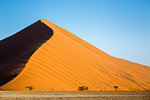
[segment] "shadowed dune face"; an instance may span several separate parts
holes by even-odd
[[[15,53],[11,53],[8,51],[6,51],[7,56],[1,52],[4,55],[1,58],[1,63],[0,67],[3,71],[0,72],[3,73],[3,77],[0,78],[4,85],[0,87],[1,89],[6,90],[28,90],[24,87],[29,86],[33,86],[35,91],[52,91],[50,90],[59,91],[63,90],[68,91],[75,91],[79,88],[77,87],[85,85],[92,91],[107,90],[114,90],[113,86],[119,86],[118,90],[132,90],[136,91],[137,89],[142,90],[150,88],[150,76],[147,75],[150,73],[150,68],[146,66],[120,59],[111,56],[102,51],[83,40],[62,28],[42,18],[41,20],[30,26],[24,30],[21,31],[22,36],[15,35],[4,40],[0,42],[3,46],[0,49],[5,51],[4,49],[7,44],[11,44],[9,47],[7,50],[12,49],[11,52],[13,51]],[[6,83],[7,76],[12,76],[16,78]],[[2,42],[6,40],[10,42]],[[9,69],[6,70],[6,65]],[[20,43],[24,43],[21,46]]]
[[[53,35],[53,30],[40,21],[37,21],[37,22],[33,24],[19,32],[5,39],[0,41],[0,86],[8,82],[18,75],[23,69],[30,58],[35,51]]]

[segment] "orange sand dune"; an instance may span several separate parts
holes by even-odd
[[[24,68],[19,75],[7,83],[0,87],[3,90],[20,90],[18,91],[27,90],[25,86],[33,86],[35,91],[48,91],[53,89],[55,91],[63,91],[61,90],[70,91],[77,91],[78,87],[84,85],[89,87],[89,90],[95,91],[104,90],[114,90],[113,86],[115,85],[119,86],[119,90],[139,90],[150,89],[150,68],[146,66],[138,64],[121,59],[116,58],[109,55],[76,36],[71,33],[48,21],[44,19],[41,19],[40,22],[43,23],[53,30],[53,36],[37,49],[30,58],[26,64]]]

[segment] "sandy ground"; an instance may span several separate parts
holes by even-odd
[[[111,56],[99,49],[95,47],[71,33],[64,29],[42,18],[39,23],[34,24],[33,26],[29,26],[29,29],[22,30],[17,39],[15,36],[14,38],[16,41],[10,44],[10,49],[7,43],[8,53],[3,54],[1,51],[2,56],[0,62],[2,62],[0,73],[6,75],[10,75],[10,70],[4,68],[8,68],[6,66],[2,66],[3,64],[7,64],[8,67],[13,68],[12,73],[16,73],[16,68],[18,66],[22,68],[20,65],[25,64],[23,60],[15,67],[16,63],[23,55],[23,58],[27,56],[29,51],[35,51],[31,57],[28,61],[25,60],[26,63],[25,66],[19,75],[18,74],[15,78],[8,82],[4,82],[0,79],[4,85],[0,86],[1,90],[9,90],[24,91],[28,90],[24,87],[33,86],[35,91],[49,91],[53,88],[56,91],[77,91],[78,87],[83,85],[87,86],[89,91],[101,91],[99,90],[108,91],[113,91],[115,84],[119,86],[118,90],[125,91],[134,91],[141,90],[143,91],[150,88],[150,67],[149,67],[131,62],[122,59],[116,58]],[[53,36],[48,40],[47,40],[47,36],[49,32],[50,28],[54,31]],[[47,41],[36,50],[34,49],[42,42],[46,39]],[[36,41],[32,41],[33,37],[35,37]],[[10,54],[18,56],[12,56],[10,59]],[[14,62],[14,67],[12,66],[11,62]],[[22,53],[18,54],[18,49]],[[4,43],[4,52],[6,47]],[[21,44],[20,48],[16,47]],[[4,63],[3,60],[5,58],[6,62]],[[6,74],[6,69],[9,74]],[[16,59],[15,61],[11,61],[11,60]],[[28,35],[25,38],[24,35]],[[29,42],[26,45],[27,40]],[[33,43],[36,45],[30,45]],[[34,48],[28,48],[32,46]],[[8,56],[6,59],[6,54]],[[1,68],[5,69],[4,71]],[[21,43],[25,43],[25,45]],[[9,39],[12,40],[14,39]],[[6,79],[8,78],[3,78]]]
[[[139,92],[141,91],[136,92],[120,91],[121,92],[105,91],[0,91],[0,100],[150,100],[150,92]]]

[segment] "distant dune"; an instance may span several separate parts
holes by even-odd
[[[50,90],[59,91],[77,91],[78,87],[84,85],[88,87],[90,91],[99,91],[101,90],[106,91],[110,91],[114,90],[114,86],[119,86],[118,90],[127,91],[132,91],[150,89],[150,68],[146,66],[113,57],[95,47],[83,40],[64,29],[44,19],[42,19],[19,32],[1,41],[0,42],[0,74],[1,72],[0,81],[0,85],[1,85],[0,89],[5,90],[15,90],[22,91],[29,90],[24,87],[29,86],[33,86],[35,91],[52,91]]]

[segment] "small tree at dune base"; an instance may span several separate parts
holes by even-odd
[[[116,92],[119,86],[112,86],[116,89],[115,90]]]
[[[27,86],[24,88],[28,88],[30,92],[31,91],[34,89],[32,86]]]
[[[88,90],[88,87],[84,86],[82,86],[78,88],[79,91],[83,91]]]

